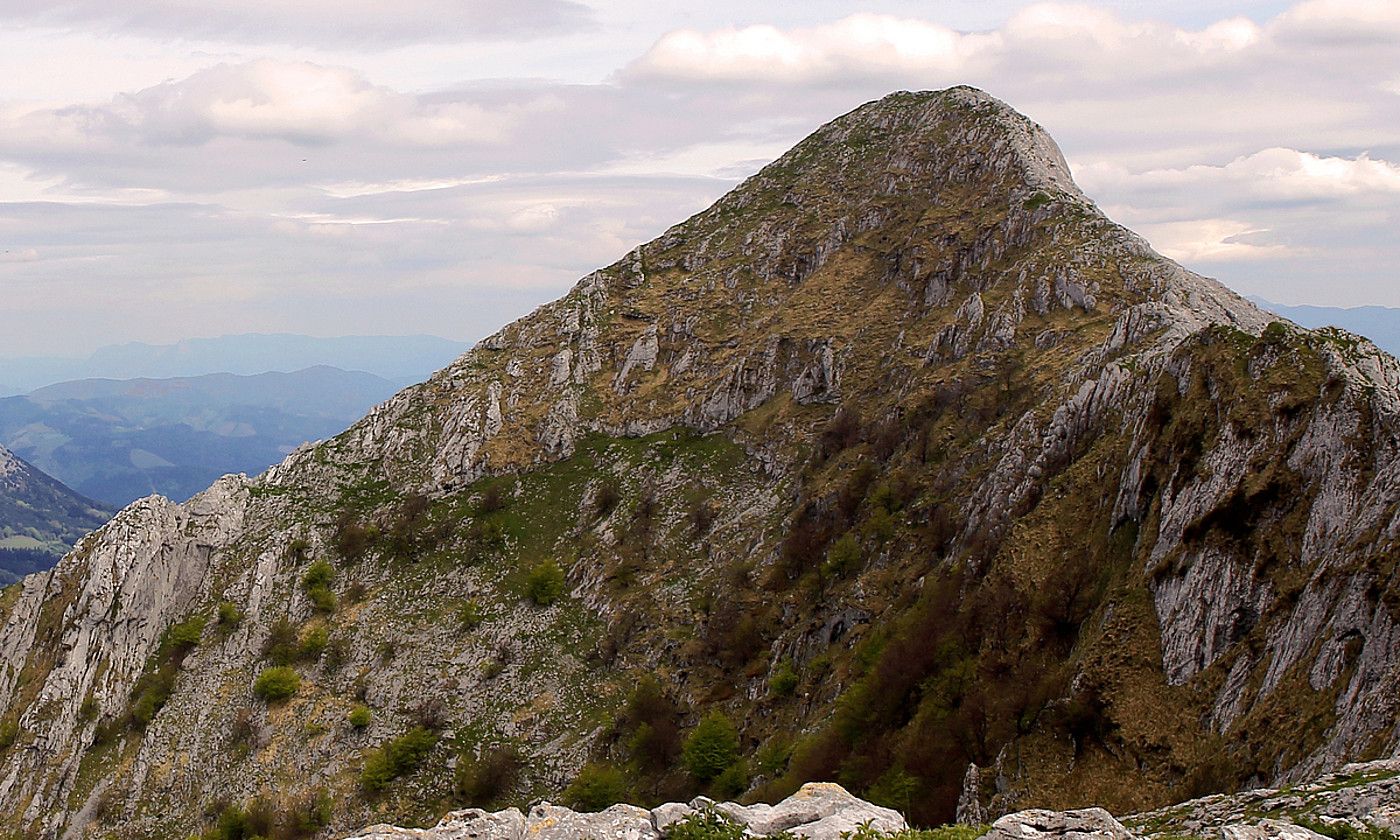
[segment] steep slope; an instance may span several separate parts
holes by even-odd
[[[290,373],[266,373],[249,376],[223,374],[165,379],[81,380],[42,388],[24,396],[0,399],[0,443],[83,494],[117,508],[154,492],[179,501],[187,499],[227,473],[259,472],[281,460],[299,444],[333,436],[397,390],[391,382],[371,374],[315,366]]]
[[[425,384],[403,391],[335,440],[301,450],[256,480],[230,476],[183,506],[143,499],[77,548],[58,569],[5,592],[0,696],[13,736],[0,773],[0,809],[14,830],[36,835],[177,836],[254,809],[288,836],[382,821],[431,823],[448,807],[558,794],[587,765],[570,798],[625,782],[640,802],[683,798],[699,789],[772,799],[822,777],[930,823],[967,811],[1098,803],[1129,811],[1260,780],[1285,779],[1396,748],[1395,563],[1400,368],[1368,343],[1342,333],[1301,331],[1164,259],[1102,215],[1075,187],[1056,146],[1038,127],[982,92],[958,89],[893,95],[833,121],[714,205],[485,341]],[[681,755],[680,737],[704,717],[708,760]]]
[[[0,549],[31,549],[47,551],[57,555],[71,547],[79,538],[103,524],[111,516],[96,503],[77,494],[57,480],[35,468],[0,445]]]

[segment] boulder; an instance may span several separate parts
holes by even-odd
[[[1134,840],[1135,836],[1104,809],[1096,807],[1062,812],[1037,809],[1018,812],[998,818],[983,840]]]

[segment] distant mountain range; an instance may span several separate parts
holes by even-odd
[[[44,387],[27,395],[0,399],[0,442],[25,460],[79,492],[115,509],[153,492],[182,501],[226,473],[259,473],[302,443],[330,437],[398,390],[398,384],[380,376],[320,366],[289,373],[277,372],[246,376],[225,373],[168,379],[82,380]]]
[[[0,586],[12,582],[17,575],[39,570],[35,558],[62,553],[82,536],[105,522],[111,512],[92,500],[82,497],[0,445]]]
[[[1305,305],[1293,306],[1278,304],[1253,295],[1251,301],[1302,326],[1313,329],[1325,326],[1336,326],[1365,337],[1390,354],[1400,356],[1400,309],[1377,306],[1365,306],[1349,308]]]
[[[0,359],[0,396],[16,395],[61,382],[94,378],[117,379],[189,377],[218,373],[253,375],[271,371],[290,372],[320,366],[367,372],[401,386],[416,383],[451,362],[468,348],[469,344],[431,336],[356,336],[325,338],[286,334],[246,334],[209,338],[191,339],[168,345],[133,343],[103,347],[84,358],[35,357]]]

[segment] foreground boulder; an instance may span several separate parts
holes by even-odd
[[[670,826],[710,809],[743,827],[749,833],[758,837],[786,832],[811,840],[839,840],[842,834],[866,825],[884,834],[908,828],[900,813],[859,799],[835,783],[810,783],[777,805],[760,804],[745,806],[734,803],[717,803],[702,797],[688,803],[667,803],[649,811],[632,805],[615,805],[596,813],[581,813],[545,802],[531,808],[527,816],[515,807],[492,813],[477,809],[452,812],[433,829],[406,829],[383,825],[371,826],[349,840],[393,840],[405,838],[429,838],[433,840],[649,840],[658,840]]]
[[[1258,789],[1201,798],[1158,810],[1125,817],[1121,822],[1106,810],[1095,807],[1065,811],[1031,809],[1002,816],[984,830],[979,840],[1233,840],[1329,840],[1336,837],[1383,837],[1400,829],[1400,758],[1350,765],[1305,784],[1281,789]],[[650,810],[630,805],[615,805],[599,813],[580,813],[545,802],[533,807],[527,816],[515,808],[489,813],[478,809],[452,812],[433,829],[407,829],[381,825],[371,827],[346,840],[528,840],[661,840],[674,825],[697,815],[718,814],[757,838],[789,832],[807,840],[839,840],[861,829],[889,836],[910,827],[898,812],[863,801],[835,783],[810,783],[777,805],[720,803],[701,797],[689,803],[668,803]]]
[[[985,836],[990,840],[1092,840],[1134,840],[1134,835],[1102,807],[1061,812],[1039,809],[1029,810],[1003,816],[994,823],[990,832]]]

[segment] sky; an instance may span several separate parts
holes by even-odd
[[[830,118],[895,90],[979,86],[1041,123],[1059,141],[1081,186],[1111,217],[1144,234],[1161,252],[1240,291],[1288,304],[1400,306],[1400,7],[1398,0],[1008,2],[1004,0],[922,0],[657,3],[652,0],[125,0],[0,1],[0,356],[84,353],[104,344],[252,332],[292,332],[316,335],[427,333],[471,341],[567,290],[579,277],[698,211]]]

